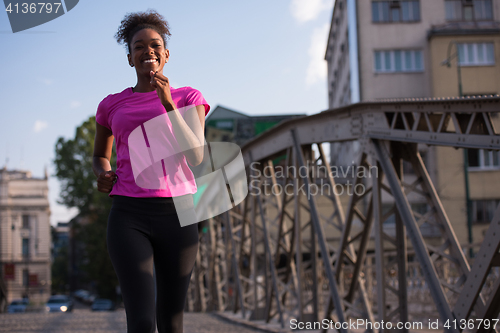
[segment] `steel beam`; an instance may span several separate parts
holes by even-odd
[[[379,322],[386,321],[387,316],[386,311],[386,291],[385,287],[386,283],[385,280],[386,276],[385,272],[385,264],[383,240],[383,226],[381,202],[381,190],[382,176],[373,178],[372,199],[375,233],[375,262],[377,286],[377,302],[378,318]],[[372,169],[372,177],[376,171]],[[378,162],[374,159],[372,165]],[[384,333],[383,329],[378,333]]]
[[[399,210],[395,211],[396,234],[395,238],[396,242],[396,253],[398,272],[398,305],[399,321],[404,322],[409,322],[408,309],[407,275],[407,268],[408,264],[407,259],[407,248],[406,229]],[[404,181],[403,164],[403,159],[400,142],[391,142],[392,162],[397,176],[402,183]],[[400,332],[408,332],[408,329],[404,328]]]
[[[495,214],[478,253],[476,255],[472,269],[468,276],[454,309],[454,314],[458,320],[468,318],[480,294],[482,288],[492,265],[491,264],[500,251],[500,205],[496,210]],[[496,318],[500,310],[498,307],[498,299],[490,299],[498,293],[498,283],[496,289],[488,302],[488,308],[476,314],[479,318],[492,320]]]
[[[499,129],[495,127],[491,119],[492,114],[500,112],[500,96],[484,98],[447,100],[431,99],[395,100],[359,103],[305,117],[291,119],[283,122],[246,143],[242,148],[245,164],[249,163],[248,152],[252,151],[253,157],[257,160],[262,160],[274,154],[281,153],[293,144],[290,130],[294,129],[300,137],[302,144],[311,144],[319,142],[337,142],[357,140],[367,138],[448,146],[459,148],[471,148],[500,150],[500,136]],[[467,125],[453,129],[448,125],[452,115]],[[401,120],[396,122],[397,114]]]
[[[311,175],[283,180],[285,185],[291,180],[294,190],[293,197],[270,195],[262,196],[248,195],[241,210],[236,206],[232,211],[209,220],[207,234],[200,237],[200,246],[187,304],[190,311],[241,311],[242,316],[251,311],[250,319],[278,319],[282,327],[287,318],[309,321],[321,316],[319,305],[324,305],[320,287],[327,278],[329,287],[325,318],[329,319],[334,306],[338,322],[360,316],[374,322],[363,276],[370,282],[372,267],[365,267],[368,244],[374,227],[378,320],[390,320],[399,315],[398,321],[409,321],[406,281],[408,269],[413,263],[407,263],[406,233],[409,237],[441,319],[495,318],[499,315],[500,279],[487,286],[492,296],[480,293],[487,280],[491,282],[490,268],[500,261],[497,247],[485,257],[476,256],[472,273],[438,195],[416,148],[417,143],[448,146],[500,150],[500,135],[491,117],[500,110],[500,97],[489,98],[446,100],[383,101],[374,103],[362,103],[284,122],[247,143],[242,149],[246,167],[254,161],[266,161],[273,168],[269,160],[286,152],[288,166],[293,152],[296,167],[315,165],[319,161],[303,152],[303,148],[317,143],[322,163],[330,170],[321,143],[361,140],[363,152],[377,159],[370,164],[379,163],[390,186],[375,178],[370,193],[358,201],[352,199],[345,217],[338,196],[329,196],[333,210],[332,216],[320,216],[315,198],[311,197],[310,185],[317,179]],[[420,229],[422,223],[438,226],[442,236],[439,244],[424,242]],[[399,166],[401,159],[410,161],[418,179],[407,185],[394,166]],[[409,194],[424,197],[430,207],[426,213],[413,212],[408,201]],[[382,216],[381,193],[383,189],[394,198],[396,209]],[[388,285],[385,269],[390,264],[397,264],[397,287]],[[384,232],[383,221],[393,213],[397,216],[395,235]],[[487,232],[483,247],[500,242],[500,231]],[[398,307],[387,314],[388,291],[398,295]],[[348,280],[342,276],[346,268],[353,269],[353,278],[342,296],[339,288]],[[393,141],[392,162],[380,139]],[[364,224],[360,232],[350,228],[356,214]],[[305,186],[308,202],[303,203],[299,189],[301,185]],[[301,223],[301,210],[310,215],[310,222]],[[336,183],[328,172],[324,178],[334,187]],[[454,280],[446,280],[448,271],[458,273]],[[278,269],[276,265],[286,255],[286,265]],[[229,286],[236,288],[234,298],[228,296]],[[311,254],[311,261],[303,260],[303,252]],[[271,175],[272,185],[278,184],[277,176]],[[396,260],[388,263],[386,255],[394,256]],[[261,286],[265,289],[266,297],[260,297]],[[339,228],[343,233],[341,239],[337,240]],[[356,294],[360,296],[359,301],[353,301]],[[257,279],[263,274],[265,281]]]
[[[454,319],[451,308],[442,288],[434,266],[427,252],[423,238],[412,214],[410,205],[404,193],[403,193],[401,184],[398,178],[394,167],[390,161],[389,155],[381,144],[376,140],[372,141],[380,163],[389,183],[397,207],[402,219],[406,226],[408,235],[410,237],[418,259],[420,263],[433,298],[441,318],[445,321]],[[459,333],[458,329],[451,328],[446,331]]]
[[[225,219],[226,231],[229,238],[231,249],[231,263],[233,268],[233,272],[234,280],[236,284],[236,291],[234,299],[234,311],[236,314],[238,299],[240,307],[241,311],[244,318],[246,317],[245,310],[243,293],[240,276],[240,271],[237,258],[236,257],[236,252],[237,250],[235,240],[232,229],[232,223],[230,215],[227,211],[224,214]]]
[[[272,283],[272,287],[274,290],[275,299],[281,327],[285,327],[284,319],[281,302],[280,303],[278,284],[278,280],[276,272],[276,269],[269,242],[269,236],[267,228],[266,217],[264,211],[260,194],[257,194],[256,200],[257,200],[259,208],[262,225],[264,236],[264,240],[266,256],[268,261],[269,267],[271,274]],[[268,308],[270,308],[270,299],[273,293],[272,290],[268,299]]]
[[[340,219],[339,224],[342,230],[342,235],[338,250],[336,251],[335,270],[335,275],[338,282],[341,283],[342,270],[344,265],[344,257],[347,257],[354,264],[353,277],[347,295],[345,296],[346,304],[352,304],[354,298],[355,292],[359,292],[362,306],[362,316],[370,322],[374,322],[373,314],[368,299],[362,278],[360,274],[363,266],[372,225],[372,209],[370,201],[366,216],[363,222],[365,226],[361,236],[359,251],[355,252],[350,235],[352,223],[357,211],[356,205],[362,197],[357,195],[354,191],[349,201],[348,212],[345,221]],[[362,151],[356,166],[369,166],[366,160],[367,155]],[[337,208],[340,217],[344,215],[337,197],[335,207]],[[333,308],[332,300],[330,300],[327,310],[326,317],[328,317]],[[362,178],[356,175],[356,180],[353,185],[353,188],[362,182]],[[335,184],[331,174],[328,178],[331,188],[335,188]],[[331,170],[327,161],[327,170]],[[368,329],[369,333],[373,329]],[[367,189],[366,192],[372,191]]]
[[[306,190],[310,207],[311,219],[313,223],[315,232],[317,236],[324,265],[330,288],[330,295],[333,301],[339,322],[345,322],[344,310],[343,302],[339,294],[337,285],[329,258],[329,253],[327,249],[322,227],[320,223],[318,214],[314,198],[310,193],[310,185],[308,177],[301,177],[305,184]],[[291,133],[295,150],[294,150],[298,158],[298,162],[300,166],[305,166],[305,160],[303,156],[299,139],[294,129],[292,129]],[[347,329],[341,328],[339,332],[347,333]]]

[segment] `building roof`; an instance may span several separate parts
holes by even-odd
[[[445,102],[443,101],[449,102],[454,104],[467,103],[477,101],[494,100],[498,100],[500,97],[500,95],[495,95],[466,96],[461,97],[457,96],[443,97],[436,97],[406,98],[387,98],[372,100],[367,100],[352,104],[347,105],[337,108],[328,109],[320,112],[321,113],[336,112],[340,112],[349,109],[354,106],[359,105],[379,104],[394,103],[402,103],[406,104],[419,103]]]
[[[407,98],[387,99],[383,99],[371,100],[363,101],[363,103],[383,103],[392,102],[390,103],[397,102],[420,102],[443,101],[461,101],[482,100],[500,97],[500,95],[489,95],[469,96],[465,96],[461,97],[457,96],[445,97],[434,97],[412,98]]]
[[[253,116],[218,105],[217,105],[213,111],[207,116],[206,121],[207,122],[210,120],[234,118],[238,119],[257,120],[268,120],[279,119],[289,117],[306,116],[306,114],[285,114],[263,115],[255,115]]]
[[[47,180],[48,176],[47,169],[45,169],[45,174],[44,178],[33,177],[31,171],[27,170],[23,170],[17,169],[8,170],[6,166],[4,166],[4,167],[0,169],[0,179],[17,180]]]
[[[473,35],[496,34],[500,34],[500,22],[488,21],[471,21],[467,22],[452,22],[440,25],[433,25],[429,31],[427,37],[429,39],[435,36],[465,35]]]
[[[217,105],[213,111],[207,116],[206,121],[211,120],[217,119],[236,118],[247,118],[251,117],[241,112],[236,111],[219,105]]]

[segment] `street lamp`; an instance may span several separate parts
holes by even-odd
[[[468,149],[464,148],[463,151],[463,158],[464,164],[463,168],[464,172],[465,189],[466,201],[467,225],[468,231],[468,241],[471,246],[473,242],[472,227],[472,203],[470,197],[469,179],[468,168]],[[441,62],[441,65],[446,65],[449,69],[451,66],[451,60],[456,57],[457,61],[457,70],[458,88],[459,96],[463,97],[462,83],[461,70],[460,55],[459,48],[457,41],[450,41],[448,48],[447,58]],[[472,258],[474,254],[472,247],[472,245],[469,249],[469,256]],[[455,46],[456,52],[455,54],[450,54],[453,45]]]
[[[457,71],[458,83],[458,87],[459,97],[463,97],[462,83],[461,74],[461,67],[459,53],[458,47],[458,43],[455,41],[451,41],[448,46],[447,58],[441,62],[441,65],[446,65],[449,69],[451,66],[451,60],[455,58],[456,56],[457,60]],[[453,45],[455,45],[456,53],[450,55],[451,51]]]

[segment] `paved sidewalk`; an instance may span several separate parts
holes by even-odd
[[[126,333],[126,322],[125,313],[123,309],[112,312],[92,312],[87,309],[76,309],[71,313],[30,313],[10,314],[4,313],[0,314],[0,332],[31,333],[35,332],[40,333]],[[197,313],[184,313],[184,333],[191,333],[256,333],[257,331],[247,327],[221,319],[211,314]]]

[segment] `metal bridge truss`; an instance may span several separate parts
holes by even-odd
[[[500,207],[496,212],[472,267],[465,256],[433,183],[418,151],[417,144],[437,145],[464,148],[500,149],[500,135],[493,122],[500,109],[500,97],[440,100],[391,100],[373,103],[361,103],[285,122],[253,139],[242,148],[249,184],[249,193],[245,201],[228,212],[204,222],[200,240],[200,248],[192,277],[187,306],[190,311],[232,311],[247,320],[262,320],[279,323],[283,328],[288,328],[290,319],[306,322],[327,319],[341,322],[353,318],[364,318],[371,322],[408,322],[413,319],[407,281],[412,271],[419,270],[441,322],[474,318],[497,319],[500,309],[500,277],[492,273],[500,263]],[[356,167],[363,167],[368,173],[356,173],[350,185],[339,184],[328,170],[332,170],[323,147],[323,143],[341,142],[359,140],[361,148]],[[336,191],[318,194],[316,190],[322,187],[351,189],[345,212]],[[420,196],[427,204],[427,212],[413,211],[408,196]],[[406,182],[402,171],[403,160],[411,164],[417,180]],[[277,174],[276,162],[286,171],[290,166],[307,171],[294,174]],[[393,208],[382,210],[381,196],[392,196]],[[425,228],[438,231],[441,237],[423,237]],[[384,224],[391,216],[396,225]],[[484,326],[477,331],[492,331]],[[450,326],[449,331],[461,331]]]

